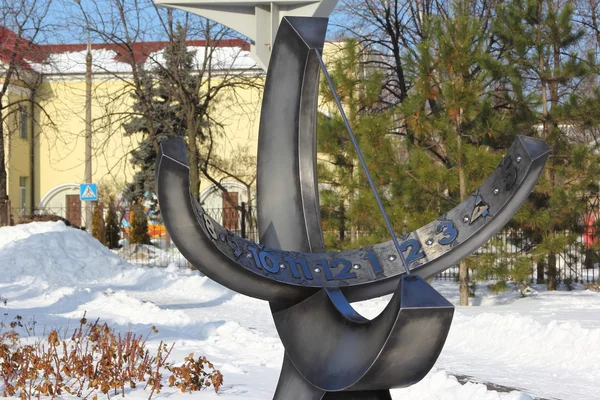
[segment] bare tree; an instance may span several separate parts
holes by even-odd
[[[206,161],[201,168],[202,171],[206,170],[209,175],[208,169],[217,172],[221,177],[219,181],[216,185],[224,194],[227,190],[221,182],[225,180],[233,180],[244,186],[247,196],[248,201],[246,205],[245,215],[248,232],[255,232],[256,221],[253,215],[253,207],[254,199],[253,194],[257,176],[256,166],[257,160],[255,155],[251,153],[248,145],[242,145],[233,150],[228,158],[214,157],[201,157]],[[224,198],[233,207],[239,210],[240,206],[236,203],[232,203],[230,197],[226,196]],[[210,147],[206,147],[206,151],[210,151]]]
[[[228,51],[241,43],[230,29],[189,13],[155,8],[151,0],[110,0],[105,2],[79,6],[79,26],[90,30],[93,36],[107,48],[117,53],[119,58],[128,68],[127,73],[112,70],[96,63],[96,68],[101,69],[107,80],[119,80],[120,88],[95,89],[95,100],[103,106],[104,112],[94,119],[94,129],[102,132],[102,136],[109,140],[112,135],[121,135],[123,131],[121,126],[130,122],[133,118],[144,119],[143,136],[153,141],[155,152],[161,140],[169,136],[185,136],[191,168],[190,172],[191,190],[195,196],[199,196],[200,179],[204,177],[224,191],[227,189],[219,183],[223,172],[212,167],[213,147],[224,134],[223,125],[227,122],[219,119],[215,109],[218,102],[225,96],[231,101],[243,101],[236,97],[238,88],[258,88],[261,84],[258,70],[252,65],[238,62],[246,53],[243,45],[234,51]],[[176,102],[182,113],[181,124],[173,127],[170,132],[159,126],[154,106],[156,98],[152,90],[161,78],[165,95]],[[190,77],[181,68],[182,60],[166,61],[157,40],[166,41],[182,51],[174,57],[184,58],[189,56],[186,43],[197,38],[194,60],[194,70]],[[103,144],[97,145],[96,153],[101,153]],[[131,107],[131,98],[136,100],[136,108]]]
[[[41,83],[41,77],[31,66],[35,63],[41,63],[45,57],[42,51],[37,45],[44,34],[48,32],[50,26],[47,21],[50,7],[52,0],[0,0],[0,226],[8,224],[9,213],[6,209],[8,202],[8,187],[6,166],[9,161],[6,151],[10,144],[9,136],[18,128],[16,123],[21,113],[25,113],[32,122],[35,114],[34,107],[39,112],[44,112],[44,108],[38,101],[36,95]],[[35,140],[34,134],[32,130],[30,141]],[[28,130],[34,127],[33,122]]]
[[[448,19],[451,15],[451,0],[343,0],[340,14],[344,17],[336,19],[344,22],[337,26],[340,34],[357,38],[365,51],[364,62],[368,67],[383,71],[385,81],[381,101],[388,106],[393,106],[403,102],[413,83],[407,73],[405,60],[407,55],[416,56],[417,47],[427,36],[426,25],[430,16],[437,16]],[[471,15],[479,19],[484,30],[490,30],[494,7],[498,0],[470,0],[469,5]],[[492,50],[495,44],[493,40],[485,44]],[[430,107],[435,107],[435,103],[431,101]]]

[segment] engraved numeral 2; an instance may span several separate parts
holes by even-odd
[[[425,257],[425,253],[422,250],[421,244],[418,240],[414,239],[409,240],[404,242],[400,245],[400,249],[403,253],[410,248],[408,256],[406,258],[406,263],[410,263]]]
[[[352,266],[352,265],[349,260],[345,259],[338,258],[331,261],[331,267],[337,267],[337,266],[342,264],[343,268],[335,277],[335,279],[350,279],[355,278],[357,277],[356,273],[350,271]]]

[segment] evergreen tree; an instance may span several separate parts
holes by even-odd
[[[400,108],[406,122],[406,147],[408,158],[401,171],[403,178],[395,183],[400,197],[395,201],[402,210],[409,231],[424,225],[454,207],[472,193],[496,167],[515,133],[515,129],[505,111],[494,103],[495,92],[494,77],[490,70],[484,67],[491,60],[487,50],[490,38],[477,19],[470,17],[468,2],[458,1],[447,16],[425,18],[423,27],[425,38],[418,44],[415,55],[408,56],[406,64],[413,86],[407,98]],[[459,268],[460,296],[461,305],[468,305],[469,290],[467,261],[462,261]]]
[[[150,194],[155,192],[155,166],[159,143],[171,137],[189,136],[188,128],[190,115],[184,110],[181,100],[181,87],[187,87],[191,92],[196,88],[194,74],[194,52],[188,50],[186,43],[186,32],[180,25],[175,32],[173,38],[165,48],[163,53],[164,57],[163,65],[156,66],[150,71],[140,70],[142,85],[141,94],[133,93],[135,101],[133,108],[137,114],[131,117],[128,122],[124,124],[125,136],[137,135],[141,133],[143,137],[136,149],[131,152],[131,161],[136,170],[133,180],[128,186],[125,193],[127,200],[131,202],[143,201]],[[201,120],[200,109],[196,109],[195,116]],[[191,162],[192,173],[196,170]],[[203,140],[205,136],[201,135],[199,139]]]
[[[148,221],[146,213],[144,208],[142,204],[136,203],[131,209],[129,242],[132,244],[150,244],[150,237],[148,234]]]
[[[101,204],[97,204],[94,208],[92,222],[92,236],[102,243],[103,242],[104,232],[102,209]]]
[[[104,242],[107,247],[111,249],[118,248],[119,246],[119,222],[117,213],[115,207],[115,200],[113,196],[109,197],[108,208],[105,223],[105,235]]]
[[[582,46],[583,31],[575,29],[573,3],[550,0],[516,0],[498,6],[495,31],[499,42],[504,49],[503,57],[496,67],[510,71],[512,98],[521,100],[521,107],[534,118],[525,121],[530,134],[545,139],[551,147],[552,153],[541,180],[518,215],[517,219],[536,247],[534,260],[538,266],[538,282],[544,279],[543,271],[546,266],[548,290],[557,289],[557,254],[562,253],[567,245],[575,245],[585,210],[585,196],[598,193],[597,178],[600,166],[596,145],[586,139],[591,129],[600,126],[600,91],[582,90],[586,81],[596,81],[597,68],[592,57],[576,53]]]
[[[325,102],[324,106],[330,110],[330,116],[319,115],[318,134],[320,197],[322,225],[325,232],[326,246],[330,249],[341,249],[353,247],[361,243],[371,243],[390,239],[381,215],[341,116],[336,107],[329,86],[322,79],[321,94]],[[391,131],[392,118],[390,112],[378,109],[383,80],[381,73],[363,68],[361,49],[356,41],[348,40],[343,45],[329,69],[332,79],[371,173],[385,204],[386,208],[390,208],[392,195],[388,190],[392,181],[397,178],[398,163]],[[390,215],[396,227],[401,225],[395,215]]]

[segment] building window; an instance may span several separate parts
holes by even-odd
[[[19,194],[19,207],[20,213],[24,213],[26,209],[27,195],[27,177],[20,177]]]
[[[27,109],[24,107],[20,107],[19,110],[19,120],[20,138],[23,139],[27,139],[28,137],[28,116]]]

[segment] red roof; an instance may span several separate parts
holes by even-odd
[[[10,30],[0,25],[0,61],[7,63],[13,62],[20,67],[30,69],[31,67],[28,61],[39,61],[45,58],[41,53],[39,47],[30,43],[29,41],[19,36]]]
[[[50,54],[56,54],[85,51],[87,48],[87,43],[73,44],[61,44],[33,45],[28,40],[21,38],[10,30],[0,25],[0,61],[7,62],[11,62],[15,46],[18,44],[18,51],[15,58],[16,63],[22,67],[31,69],[29,62],[33,61],[37,63],[43,62]],[[132,57],[135,63],[144,63],[150,54],[162,50],[168,45],[169,41],[152,41],[148,42],[138,42],[133,44],[130,52],[126,44],[102,43],[92,43],[92,49],[103,49],[110,50],[115,52],[115,61],[130,63]],[[210,44],[212,47],[239,47],[246,51],[250,50],[250,44],[244,40],[238,39],[223,39]],[[207,45],[207,40],[191,40],[187,42],[188,46],[199,47],[203,47]]]

